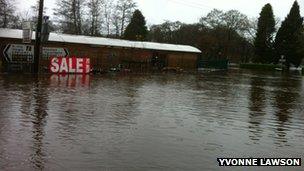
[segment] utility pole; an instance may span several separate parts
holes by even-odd
[[[41,35],[42,25],[43,9],[44,0],[40,0],[39,5],[38,21],[37,26],[35,40],[35,44],[34,61],[34,67],[33,71],[34,73],[38,73],[39,71],[39,63],[41,47]]]

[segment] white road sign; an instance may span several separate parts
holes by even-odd
[[[7,62],[14,63],[33,63],[34,55],[34,47],[33,45],[15,44],[8,44],[5,49],[4,52],[5,60],[6,58]],[[63,48],[49,47],[43,47],[43,49],[42,54],[43,54],[42,58],[44,59],[48,59],[51,57],[66,57],[68,56],[68,52],[67,49]]]
[[[25,23],[24,21],[22,25],[23,33],[23,43],[31,43],[32,35],[32,33],[31,22],[27,21]]]
[[[47,47],[43,47],[43,59],[49,59],[51,57],[66,57],[68,56],[68,52],[67,49],[63,48],[59,48]]]
[[[31,63],[33,62],[34,52],[34,46],[29,45],[15,44],[10,44],[8,45],[7,45],[4,51],[4,54],[5,58],[8,62],[15,63]]]

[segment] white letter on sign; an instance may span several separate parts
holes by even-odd
[[[83,64],[82,66],[83,60],[82,58],[77,58],[76,67],[76,72],[79,73],[83,73],[83,67],[82,69]]]
[[[56,73],[60,70],[59,69],[58,58],[52,58],[51,63],[51,67],[50,68],[51,72]]]
[[[69,72],[68,69],[67,58],[62,58],[60,69],[60,73],[62,73],[67,72],[65,73]]]
[[[91,68],[90,67],[90,59],[88,58],[86,58],[86,72],[84,73],[89,73]]]
[[[75,73],[75,68],[73,68],[73,64],[74,58],[69,58],[69,73]]]

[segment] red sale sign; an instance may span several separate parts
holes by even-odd
[[[86,74],[90,72],[90,60],[89,58],[85,58],[67,57],[68,58],[60,57],[52,57],[50,61],[50,72],[53,73],[69,73],[82,74]]]

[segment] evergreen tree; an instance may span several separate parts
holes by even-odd
[[[304,31],[303,29],[297,32],[297,34],[296,44],[297,44],[296,50],[296,54],[297,54],[291,61],[296,67],[300,66],[302,62],[304,55]]]
[[[146,40],[147,35],[148,31],[147,30],[145,18],[139,10],[136,10],[133,14],[130,24],[127,27],[125,31],[124,38],[130,40],[136,40],[141,41]]]
[[[301,42],[302,42],[303,30],[303,19],[300,15],[300,11],[299,6],[297,1],[295,1],[288,15],[282,23],[281,27],[278,31],[275,42],[276,58],[276,63],[280,59],[282,55],[285,57],[286,61],[286,65],[289,69],[290,65],[290,64],[294,64],[295,66],[299,66],[301,62],[302,58],[302,50],[298,50],[303,46]]]
[[[266,4],[262,9],[258,22],[258,26],[256,36],[254,42],[255,49],[255,53],[256,57],[255,56],[254,62],[265,63],[269,63],[273,62],[273,35],[275,31],[275,21],[273,12],[272,7],[270,4]]]
[[[125,29],[128,24],[129,24],[133,13],[136,7],[136,3],[132,0],[117,0],[116,3],[114,10],[114,14],[112,17],[113,23],[117,37],[122,37],[124,34]]]

